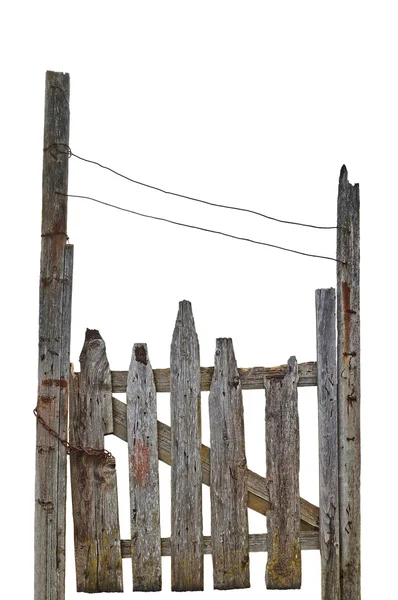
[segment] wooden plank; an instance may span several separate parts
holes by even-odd
[[[268,534],[249,534],[249,552],[268,552]],[[301,537],[301,546],[302,550],[319,550],[319,536],[318,532],[304,532],[302,531],[300,535]],[[161,538],[161,556],[171,556],[171,551],[170,538]],[[122,558],[131,558],[131,540],[121,540]],[[203,536],[203,542],[204,554],[208,555],[212,554],[212,543],[211,536]]]
[[[269,378],[283,378],[287,371],[287,364],[274,367],[266,367],[238,368],[242,390],[249,390],[264,389],[264,377]],[[316,375],[317,371],[316,362],[307,362],[298,364],[299,374],[299,381],[298,385],[302,387],[315,386],[317,385]],[[153,369],[156,391],[159,392],[170,392],[170,369]],[[125,393],[127,382],[127,371],[112,371],[112,391],[115,393]],[[201,379],[201,391],[209,391],[214,371],[214,367],[200,367]]]
[[[297,392],[298,369],[295,357],[291,357],[288,362],[289,371],[282,380],[265,380],[266,400],[266,450],[267,480],[272,508],[267,514],[267,525],[269,549],[266,571],[266,585],[268,589],[299,589],[301,585],[300,509],[299,480],[299,430]]]
[[[88,592],[111,592],[123,591],[122,568],[118,511],[116,469],[114,456],[88,455],[83,452],[72,452],[70,462],[75,545],[75,552],[77,591]],[[112,409],[111,382],[109,365],[106,356],[105,344],[97,330],[87,330],[83,349],[80,357],[81,374],[75,374],[72,380],[70,403],[70,444],[87,448],[104,449],[104,435],[113,430],[113,421],[108,420]]]
[[[248,477],[247,481],[248,491],[248,507],[257,512],[264,515],[271,507],[267,483],[265,478],[248,469]],[[163,423],[158,421],[158,455],[160,460],[171,466],[171,430],[169,426]],[[127,442],[126,412],[127,410],[126,404],[116,398],[113,398],[114,430],[114,435]],[[319,525],[319,508],[302,498],[300,498],[301,530],[307,527],[311,530],[318,529]],[[209,486],[210,484],[210,457],[211,453],[209,447],[202,445],[201,448],[202,472],[202,483]]]
[[[200,415],[200,372],[199,345],[194,323],[191,305],[187,300],[180,303],[171,346],[170,393],[171,421],[171,583],[172,591],[188,591],[203,590],[203,547],[202,502],[201,442]]]
[[[69,276],[65,276],[65,250],[67,235],[67,197],[59,195],[56,190],[66,194],[68,186],[68,155],[57,151],[55,144],[69,144],[69,106],[68,102],[70,90],[69,75],[63,73],[47,72],[45,88],[44,144],[43,165],[41,248],[40,283],[38,387],[37,414],[61,437],[66,438],[70,332],[70,303],[67,298],[71,282],[71,262]],[[66,494],[66,449],[38,421],[36,432],[35,526],[34,575],[34,600],[65,600],[65,516]]]
[[[133,591],[161,591],[161,547],[158,458],[157,419],[156,392],[146,344],[134,344],[127,385],[127,432],[129,451],[130,494],[131,534],[132,543],[131,550],[133,577]]]
[[[322,600],[340,600],[339,517],[338,476],[338,427],[337,394],[336,339],[336,322],[335,289],[316,289],[317,364],[318,368],[318,404],[319,458],[319,503],[320,525],[320,541],[322,588]]]
[[[360,600],[361,593],[360,580],[360,399],[360,248],[359,214],[360,205],[358,184],[351,185],[348,180],[347,168],[343,166],[340,174],[338,196],[338,211],[337,259],[342,262],[337,263],[337,357],[339,432],[339,487],[340,509],[340,544],[341,596],[342,600],[355,599]]]
[[[250,587],[248,518],[247,511],[247,466],[245,450],[243,407],[242,391],[232,342],[231,338],[220,338],[216,341],[215,364],[214,373],[209,396],[211,462],[210,477],[211,523],[213,570],[213,583],[215,589],[240,589]]]

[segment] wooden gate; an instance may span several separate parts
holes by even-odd
[[[293,589],[301,586],[301,550],[319,549],[319,509],[299,496],[299,432],[297,386],[320,385],[320,422],[322,439],[329,440],[329,432],[337,432],[336,394],[325,397],[325,390],[334,386],[336,375],[335,360],[328,364],[329,353],[335,351],[334,320],[334,290],[318,290],[317,297],[319,332],[318,375],[316,362],[299,364],[293,356],[286,365],[272,368],[238,368],[231,338],[217,338],[214,367],[200,368],[199,345],[190,303],[184,300],[180,304],[171,346],[170,369],[152,369],[146,344],[134,344],[129,372],[111,372],[106,355],[105,344],[97,330],[88,330],[80,359],[81,372],[72,374],[70,405],[71,480],[74,522],[77,589],[85,592],[122,591],[122,558],[131,557],[134,591],[155,591],[161,589],[161,556],[171,555],[172,591],[203,590],[203,555],[212,553],[214,589],[250,588],[249,552],[267,551],[266,584],[269,589]],[[242,391],[246,389],[265,389],[265,432],[267,477],[250,471],[246,464]],[[328,586],[339,577],[338,553],[337,439],[334,435],[327,457],[328,466],[323,473],[321,492],[334,507],[325,540],[326,553],[323,567]],[[129,443],[131,540],[120,540],[115,459],[104,451],[104,436],[112,433]],[[171,466],[171,539],[161,539],[158,458]],[[210,448],[201,444],[201,391],[209,390]],[[157,421],[156,392],[170,392],[171,427]],[[204,537],[202,523],[202,483],[210,486],[211,510],[211,537]],[[266,516],[267,534],[248,535],[248,507]],[[126,403],[112,396],[112,392],[126,393]]]
[[[340,173],[337,209],[337,288],[316,291],[317,337],[317,362],[298,364],[293,356],[281,367],[238,368],[231,339],[217,339],[214,367],[200,367],[198,342],[190,302],[181,301],[171,347],[170,369],[152,369],[146,344],[135,344],[128,372],[111,372],[100,332],[88,329],[80,360],[82,369],[69,377],[69,358],[73,257],[73,247],[67,243],[67,218],[69,118],[69,75],[48,71],[46,82],[39,335],[39,379],[37,408],[35,539],[35,600],[65,600],[66,455],[70,452],[77,583],[78,591],[122,591],[122,558],[132,557],[134,591],[161,590],[161,556],[171,555],[172,590],[203,590],[203,555],[213,554],[213,582],[216,590],[250,587],[249,552],[267,551],[266,584],[269,589],[299,588],[301,583],[301,550],[320,548],[323,600],[360,600],[360,399],[359,280],[359,185],[350,185],[344,165]],[[310,385],[318,387],[320,509],[299,497],[299,441],[297,387]],[[246,389],[265,389],[267,477],[250,471],[246,466],[242,393]],[[129,443],[131,540],[120,540],[115,459],[104,448],[104,436],[112,433]],[[158,459],[171,465],[171,538],[161,538],[160,526]],[[201,443],[200,391],[209,390],[210,449]],[[211,487],[211,537],[202,536],[202,483]],[[157,421],[156,393],[171,392],[171,428]],[[267,533],[251,536],[248,531],[247,507],[266,516]],[[126,393],[126,403],[113,397],[113,393]],[[68,399],[70,406],[70,435],[67,439]]]

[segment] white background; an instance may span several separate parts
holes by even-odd
[[[1,11],[2,90],[1,131],[2,355],[3,376],[1,451],[2,458],[1,545],[7,563],[1,583],[7,597],[33,596],[33,543],[35,423],[32,411],[36,403],[38,298],[40,245],[42,141],[45,70],[68,71],[71,76],[71,148],[76,154],[102,162],[140,181],[211,201],[243,206],[284,219],[327,225],[335,224],[338,175],[342,164],[346,164],[350,182],[360,182],[361,199],[362,373],[362,537],[363,599],[396,597],[396,522],[393,486],[396,467],[395,305],[397,114],[396,64],[397,46],[393,2],[293,2],[14,2]],[[180,299],[192,301],[203,367],[213,364],[216,337],[232,337],[239,366],[278,365],[295,354],[300,362],[315,360],[315,288],[335,286],[335,264],[139,218],[82,200],[70,199],[68,231],[75,255],[71,360],[77,365],[86,327],[99,329],[106,342],[111,369],[127,370],[133,342],[147,342],[153,368],[168,367],[171,338]],[[71,158],[69,193],[85,194],[141,211],[309,252],[334,256],[335,233],[275,224],[264,219],[200,205],[140,188]],[[299,389],[301,438],[301,495],[317,504],[318,469],[315,389]],[[264,435],[264,395],[259,391],[244,394],[248,467],[265,474]],[[128,477],[125,445],[113,438],[106,441],[117,457],[122,537],[129,537]],[[319,553],[303,551],[303,586],[295,598],[320,598]],[[252,590],[231,592],[237,598],[264,592],[265,554],[250,554]],[[68,511],[67,600],[76,599],[71,515]],[[169,468],[161,464],[162,536],[170,534],[168,505]],[[158,395],[159,419],[169,420],[168,397]],[[265,518],[250,514],[250,532],[265,531]],[[170,590],[169,557],[163,560],[164,597]],[[206,594],[212,594],[211,557],[206,557]],[[207,394],[203,394],[204,442],[208,442]],[[130,562],[124,561],[126,595],[131,594]],[[208,489],[204,489],[205,534],[209,534]]]

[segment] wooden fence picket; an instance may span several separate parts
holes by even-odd
[[[248,518],[247,511],[247,467],[245,451],[242,391],[231,338],[221,338],[216,340],[215,367],[210,390],[209,401],[211,451],[210,480],[212,557],[213,561],[213,580],[215,589],[237,589],[250,587]]]
[[[319,497],[322,600],[340,600],[340,564],[339,541],[339,504],[338,481],[338,432],[336,342],[336,322],[335,289],[316,289],[317,362],[318,370],[318,421],[319,443]]]
[[[133,575],[133,591],[161,591],[161,549],[158,458],[156,392],[146,344],[134,344],[127,384],[127,433],[129,452],[130,496],[131,532],[131,551]]]
[[[172,591],[190,591],[203,590],[204,561],[203,556],[202,493],[200,393],[200,370],[199,345],[194,322],[191,305],[187,300],[180,303],[171,346],[170,379],[171,437],[171,581]]]
[[[123,592],[122,563],[118,511],[117,484],[114,458],[106,455],[99,456],[73,451],[71,455],[71,482],[74,525],[77,590],[84,592]],[[103,339],[97,330],[87,330],[84,345],[80,358],[81,372],[72,377],[70,400],[70,443],[76,446],[101,450],[104,446],[104,435],[113,432],[111,376]]]
[[[298,369],[295,357],[291,357],[288,362],[288,371],[283,380],[265,380],[266,400],[266,455],[267,479],[272,507],[267,513],[268,553],[266,572],[266,585],[268,589],[299,589],[301,585],[300,501],[299,486],[299,431],[297,393]]]

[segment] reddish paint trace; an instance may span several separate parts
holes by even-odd
[[[143,444],[141,440],[137,439],[134,448],[134,452],[132,456],[132,471],[138,482],[140,486],[146,486],[149,481],[149,448],[147,445]]]
[[[68,381],[64,379],[43,379],[41,383],[42,386],[50,387],[53,386],[63,388],[67,388],[68,386]]]

